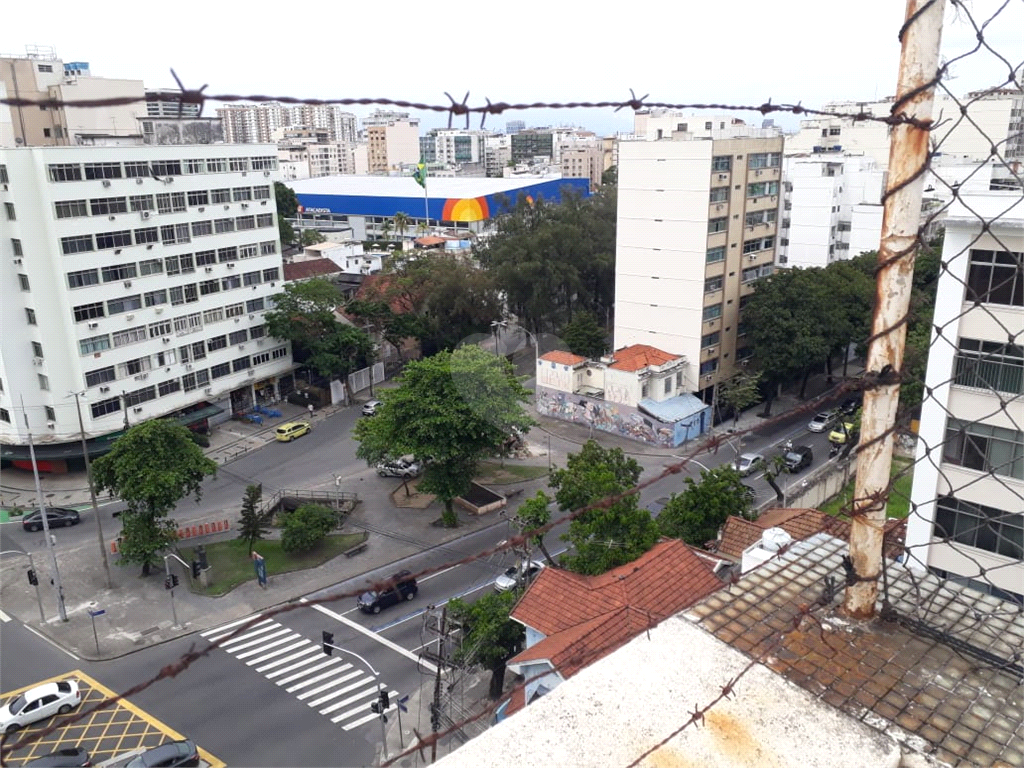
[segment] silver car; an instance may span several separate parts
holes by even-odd
[[[372,416],[376,414],[377,408],[381,405],[381,401],[375,399],[367,402],[363,405],[361,412],[363,416]]]
[[[528,563],[521,563],[515,566],[508,568],[502,575],[498,576],[494,583],[494,589],[498,592],[506,592],[516,588],[518,585],[526,583],[530,580],[545,567],[544,563],[537,561],[531,561]]]
[[[410,457],[403,457],[393,460],[379,463],[376,467],[379,476],[384,477],[389,477],[410,478],[418,476],[422,470],[422,464]]]
[[[56,714],[66,714],[79,705],[82,701],[78,680],[70,679],[39,685],[29,689],[7,701],[0,709],[0,733],[9,734],[22,727],[38,721],[47,719]]]
[[[763,455],[754,453],[745,453],[736,457],[732,463],[733,469],[739,473],[742,477],[749,475],[765,466],[765,460]]]
[[[838,418],[837,412],[833,411],[829,411],[816,414],[809,423],[807,427],[808,431],[815,433],[821,433],[831,428]]]

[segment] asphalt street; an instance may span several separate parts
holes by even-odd
[[[237,622],[152,647],[109,662],[89,663],[71,658],[14,620],[0,623],[2,689],[6,690],[78,668],[115,690],[123,691],[151,677],[192,650],[205,650],[214,639],[224,643],[171,680],[163,680],[131,697],[131,701],[231,764],[258,765],[370,765],[380,742],[380,724],[369,708],[377,692],[377,677],[394,698],[415,691],[434,670],[428,651],[437,651],[437,635],[425,625],[427,612],[458,596],[471,600],[493,588],[493,580],[517,559],[511,552],[454,566],[442,567],[496,545],[510,536],[508,524],[499,523],[389,566],[309,595],[231,639],[226,637],[243,625]],[[175,514],[180,520],[236,506],[247,482],[262,481],[266,490],[282,487],[308,487],[341,476],[341,489],[386,495],[394,483],[380,479],[357,458],[350,432],[357,417],[353,410],[337,414],[305,438],[290,444],[273,444],[233,462],[205,485],[202,504],[184,503]],[[828,460],[827,434],[809,434],[806,414],[774,425],[769,434],[757,433],[692,463],[689,474],[731,461],[737,452],[758,452],[770,457],[786,439],[813,447],[815,468]],[[417,597],[371,616],[358,611],[354,597],[329,598],[364,589],[369,580],[385,578],[399,568],[433,572],[421,579]],[[42,549],[41,536],[4,525],[2,549]],[[646,505],[682,489],[683,477],[676,475],[660,480],[642,493],[640,503]],[[56,532],[63,545],[96,541],[88,511],[81,526]],[[648,478],[673,461],[671,457],[637,456]],[[321,631],[331,631],[340,650],[328,658],[321,651]],[[759,474],[746,478],[762,501],[773,492]],[[564,524],[547,535],[549,550],[559,551]],[[779,478],[783,488],[800,481],[800,474]],[[566,441],[555,450],[572,451],[579,447]]]

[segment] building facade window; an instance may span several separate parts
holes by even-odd
[[[79,200],[75,200],[59,201],[55,203],[55,211],[57,219],[84,217],[89,215],[88,205],[86,200],[83,199]]]
[[[728,201],[729,197],[729,186],[724,186],[710,189],[710,203],[719,203]]]
[[[705,348],[717,345],[719,343],[721,334],[718,330],[715,332],[702,336],[701,343],[701,348]]]
[[[1024,514],[1007,512],[996,508],[964,501],[951,496],[944,496],[937,501],[935,525],[935,536],[1018,560],[1024,559]]]
[[[5,215],[8,221],[16,221],[16,212],[14,204],[9,202],[4,202]]]
[[[955,364],[954,383],[958,385],[1002,392],[1015,395],[1024,394],[1024,347],[981,340],[960,338]]]
[[[110,197],[106,198],[90,199],[90,208],[92,216],[115,214],[128,212],[128,204],[126,198],[122,197]]]
[[[111,344],[109,335],[102,335],[79,340],[80,354],[85,355],[93,354],[111,349]]]
[[[122,408],[121,397],[116,397],[91,404],[91,414],[94,419],[120,411]]]
[[[708,321],[720,318],[722,314],[722,304],[716,304],[709,306],[703,308],[703,320]]]
[[[18,273],[18,278],[20,289],[23,291],[30,291],[30,284],[28,276],[25,274]]]
[[[27,323],[31,325],[37,325],[37,322],[35,310],[31,308],[25,308]]]
[[[949,463],[975,470],[1024,480],[1024,432],[1012,430],[975,422],[965,422],[952,418],[948,421],[943,449],[943,460]]]
[[[1011,252],[999,252],[988,250],[972,250],[970,252],[970,261],[966,293],[966,300],[972,302],[990,303],[1011,306],[1024,306],[1024,254]]]
[[[79,181],[83,179],[81,165],[77,164],[51,164],[48,167],[49,177],[52,182]]]
[[[720,262],[725,259],[726,249],[723,245],[718,247],[708,249],[706,255],[706,263],[710,264]]]
[[[122,178],[122,167],[120,162],[95,162],[84,164],[85,179],[89,180],[98,179],[113,179]]]
[[[713,233],[726,232],[728,225],[728,221],[727,217],[720,217],[718,218],[713,218],[708,220],[708,232]]]
[[[95,250],[93,237],[90,233],[89,235],[82,235],[70,236],[61,238],[61,245],[62,253],[67,255],[84,252],[89,252]]]
[[[731,170],[732,158],[730,154],[726,156],[716,156],[712,158],[712,172],[727,172]]]
[[[711,293],[721,290],[724,282],[722,277],[713,277],[705,280],[704,289],[704,293]]]

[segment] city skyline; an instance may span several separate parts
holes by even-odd
[[[446,91],[460,101],[468,90],[470,103],[599,101],[628,99],[630,88],[653,101],[745,105],[798,103],[814,108],[836,100],[874,100],[893,94],[900,47],[895,35],[905,9],[875,0],[844,19],[840,35],[836,17],[807,2],[788,5],[784,21],[769,5],[733,3],[743,21],[730,25],[730,51],[747,51],[746,56],[725,56],[716,36],[706,32],[721,23],[720,6],[689,8],[686,26],[650,23],[657,13],[618,18],[580,16],[569,8],[550,8],[545,28],[573,30],[570,36],[543,46],[543,56],[530,55],[532,28],[462,36],[457,47],[449,44],[448,32],[408,6],[399,6],[399,27],[374,36],[349,34],[340,71],[337,52],[331,46],[310,46],[307,37],[281,36],[257,17],[239,19],[216,7],[202,6],[203,30],[232,30],[232,43],[186,49],[173,37],[117,35],[120,18],[127,33],[134,18],[127,4],[112,3],[102,16],[76,16],[76,24],[40,31],[36,14],[16,7],[10,11],[0,36],[0,52],[23,55],[26,45],[52,46],[64,61],[87,61],[96,77],[142,79],[148,88],[173,87],[172,67],[187,87],[197,88],[208,82],[207,93],[328,98],[383,97],[441,105],[447,102]],[[632,129],[629,110],[581,109],[511,111],[488,118],[485,127],[500,131],[508,120],[521,119],[531,126],[577,124],[604,134]],[[1005,62],[984,51],[953,64],[947,86],[959,94],[1004,83],[1010,71]],[[985,39],[996,51],[1020,50],[1018,30],[1024,26],[1024,6],[1010,5],[985,30]],[[950,60],[977,45],[973,28],[949,7],[943,38],[944,60]],[[348,29],[374,29],[372,5],[346,9]],[[447,113],[410,111],[421,120],[421,131],[447,125]],[[971,9],[979,25],[1000,4],[985,0]],[[789,130],[799,121],[785,112],[767,116]],[[270,55],[265,59],[253,56],[252,66],[240,65],[240,53],[248,49]],[[359,62],[371,57],[378,63],[370,80]],[[750,123],[760,124],[761,113],[736,111]],[[362,118],[374,107],[357,105],[348,108]],[[478,20],[482,30],[495,29],[486,13]],[[428,66],[409,66],[413,56],[425,55]],[[108,39],[113,29],[118,45],[91,42]],[[210,104],[203,113],[211,117],[219,104]],[[643,54],[627,54],[631,41]],[[57,2],[53,12],[59,19],[64,2]],[[469,127],[479,128],[479,116],[472,116]],[[465,118],[455,118],[452,125],[465,126]]]

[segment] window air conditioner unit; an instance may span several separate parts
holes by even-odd
[[[245,209],[249,207],[249,204],[245,202],[244,202],[241,204],[241,208]]]
[[[23,259],[19,257],[20,258],[15,258],[14,257],[13,262],[15,265],[19,265],[23,263]]]
[[[212,394],[213,390],[212,387],[208,387],[204,389],[204,393],[207,394]]]
[[[716,351],[716,347],[712,346],[707,348],[706,351],[709,354],[714,354]]]
[[[267,177],[268,177],[272,174],[271,173],[269,170],[265,170],[264,172],[264,176]]]
[[[192,370],[193,368],[193,364],[189,363],[186,363],[185,365],[185,369],[188,370]]]
[[[106,179],[105,179],[103,180],[102,181],[102,185],[107,188],[111,187],[111,181]]]
[[[132,282],[130,280],[124,282],[124,286],[125,288],[129,288],[132,286]]]
[[[228,210],[230,206],[226,204],[224,206],[225,211],[226,210]]]
[[[249,315],[249,319],[253,319],[255,318],[255,314],[254,313],[250,313]]]
[[[126,316],[126,320],[128,320],[130,321],[134,319],[134,314],[129,314],[127,315]]]
[[[88,324],[88,328],[93,329],[94,329],[98,328],[99,324],[98,322],[89,322]]]
[[[760,176],[762,175],[762,171],[761,170],[757,170],[755,174],[756,176]]]
[[[139,178],[136,178],[136,183],[140,185],[143,183],[143,179],[141,177],[137,177]]]
[[[198,206],[198,211],[201,212],[205,211],[205,207],[204,206],[200,206],[199,208]]]
[[[43,362],[43,358],[39,357],[34,357],[33,360],[33,365],[38,366],[42,366],[44,361]]]
[[[162,314],[164,310],[162,307],[156,307],[155,310],[156,314]]]
[[[235,268],[236,264],[234,263],[228,263],[227,266],[230,269]]]
[[[245,348],[245,344],[239,344],[238,347],[239,350],[244,350]]]
[[[151,216],[151,212],[147,210],[143,210],[139,213],[141,213],[141,218],[144,220],[148,220]]]
[[[718,176],[719,181],[720,180],[724,180],[728,179],[728,174],[724,173],[720,173]]]
[[[112,214],[108,216],[108,219],[112,221],[115,220],[116,217]]]
[[[173,177],[168,176],[163,179],[164,184],[169,184],[173,182]]]
[[[47,422],[47,427],[51,429],[54,429],[55,427],[55,422],[51,421]]]
[[[168,337],[163,337],[162,341],[163,341],[164,344],[170,343],[171,339]]]
[[[109,386],[101,386],[99,389],[100,392],[103,393],[109,392],[110,388]]]
[[[136,413],[140,413],[144,410],[141,406],[137,406],[132,409]]]
[[[144,380],[148,378],[148,373],[142,373],[135,376],[135,380]]]
[[[254,369],[250,368],[247,372],[247,376],[250,377],[254,377],[255,373]]]
[[[266,200],[262,200],[261,203],[262,206],[266,206],[267,205],[267,201]]]
[[[257,341],[257,346],[262,347],[264,343],[265,342],[261,339],[260,339],[258,340]]]
[[[207,273],[211,273],[213,270],[213,268],[211,266],[208,266],[204,268]]]

